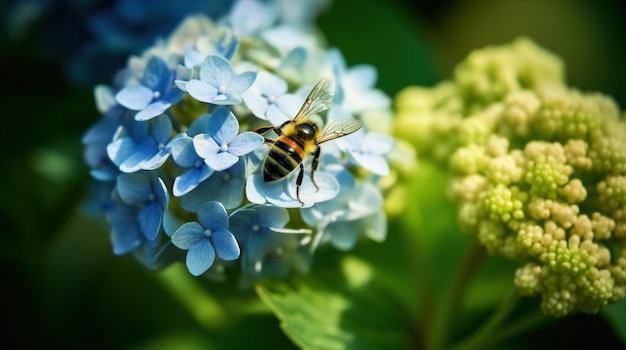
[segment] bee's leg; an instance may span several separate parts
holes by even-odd
[[[271,130],[276,128],[273,126],[264,126],[256,129],[253,131],[255,132],[262,135]]]
[[[316,183],[314,179],[314,173],[316,170],[319,162],[320,152],[321,154],[321,149],[318,145],[313,155],[314,156],[313,159],[311,173],[311,178],[312,182],[316,188],[318,190],[319,190],[319,186]]]
[[[299,202],[301,203],[302,207],[304,207],[304,203],[300,198],[300,187],[303,181],[304,169],[304,167],[302,163],[300,163],[299,168],[300,166],[300,170],[298,176],[296,180],[296,195]]]
[[[253,131],[261,135],[262,135],[272,130],[279,135],[283,134],[282,133],[279,129],[273,126],[265,126],[263,127],[259,127]],[[267,143],[275,143],[275,140],[267,137],[264,137],[264,142]]]

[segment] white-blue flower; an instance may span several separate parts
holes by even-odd
[[[245,91],[252,85],[256,78],[257,73],[252,71],[247,71],[236,75],[230,62],[223,57],[216,55],[209,55],[202,64],[200,70],[200,80],[193,79],[184,84],[184,89],[194,98],[203,102],[221,105],[232,105],[242,103],[241,93]]]
[[[186,264],[189,272],[195,276],[199,276],[205,272],[213,265],[216,255],[223,260],[230,261],[237,259],[240,254],[240,248],[234,236],[228,229],[229,225],[229,221],[227,213],[225,209],[219,202],[212,201],[202,204],[198,210],[198,222],[189,222],[182,225],[171,237],[172,243],[180,249],[188,250],[186,260]]]
[[[304,102],[304,98],[293,94],[287,93],[288,87],[285,80],[273,74],[266,71],[260,71],[255,82],[251,88],[242,95],[245,103],[255,116],[261,119],[268,120],[274,125],[280,125],[284,122],[293,118]]]
[[[227,169],[236,164],[240,157],[253,151],[264,143],[264,137],[254,132],[244,132],[238,135],[239,125],[237,119],[231,111],[225,107],[221,107],[214,111],[208,120],[206,133],[199,134],[193,137],[193,145],[198,155],[203,158],[206,164],[213,170],[218,171]]]
[[[353,162],[377,175],[384,176],[389,174],[389,166],[385,156],[393,148],[393,139],[389,136],[380,133],[372,132],[364,133],[366,132],[362,129],[352,134],[342,138],[337,141],[339,147],[345,150]]]

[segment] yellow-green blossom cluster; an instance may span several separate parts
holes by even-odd
[[[582,92],[565,85],[562,61],[526,38],[521,38],[508,45],[475,51],[456,67],[454,80],[443,82],[432,88],[407,88],[399,94],[396,101],[398,122],[397,134],[412,141],[422,158],[428,157],[448,168],[451,173],[450,196],[458,205],[459,223],[463,230],[475,235],[488,252],[522,262],[513,279],[520,294],[527,296],[541,295],[541,311],[557,318],[574,312],[594,313],[606,304],[623,299],[626,293],[626,122],[614,100],[603,94]]]

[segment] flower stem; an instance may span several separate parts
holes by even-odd
[[[466,288],[486,254],[484,248],[475,242],[457,270],[457,274],[451,284],[446,290],[441,301],[442,308],[435,315],[433,323],[429,345],[429,349],[440,349],[446,346],[445,340],[449,338],[450,325],[454,324],[454,320],[459,309],[459,305],[462,300],[462,296],[466,293]]]
[[[507,339],[510,339],[525,333],[529,330],[537,326],[548,319],[545,316],[535,311],[529,313],[509,324],[505,326],[503,323],[517,307],[521,298],[515,290],[512,290],[509,296],[501,303],[496,311],[491,316],[477,331],[473,332],[470,336],[453,347],[454,350],[463,350],[480,349],[492,346]]]

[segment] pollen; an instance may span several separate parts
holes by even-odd
[[[230,180],[230,176],[231,178],[230,174],[226,173],[224,173],[222,177],[223,181],[225,181],[225,182]]]
[[[153,98],[156,99],[160,98],[161,97],[161,93],[158,91],[154,91],[153,94]]]
[[[257,224],[256,224],[252,226],[251,230],[254,232],[258,232],[260,229],[259,225]]]
[[[221,152],[226,152],[228,149],[230,147],[226,144],[225,144],[221,146],[220,149]]]
[[[201,167],[204,163],[202,160],[197,160],[195,163],[195,167],[197,168]]]
[[[227,89],[226,91],[226,87],[222,86],[219,86],[218,91],[221,95],[222,94],[226,93]]]
[[[269,103],[271,104],[276,102],[277,98],[277,97],[273,95],[269,95],[271,96],[267,96],[269,97],[267,98]]]
[[[204,232],[204,236],[208,238],[210,238],[212,234],[212,231],[208,229],[207,228]]]

